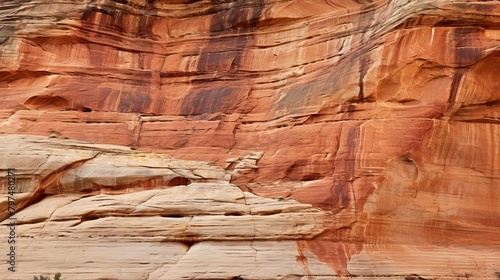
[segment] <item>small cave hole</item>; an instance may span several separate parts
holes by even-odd
[[[191,240],[184,240],[180,243],[182,243],[189,248],[191,248],[195,243],[196,245],[197,241]]]
[[[322,179],[324,177],[319,173],[309,173],[311,174],[306,174],[302,177],[301,181],[310,181]]]
[[[424,278],[417,275],[409,275],[411,276],[407,276],[406,275],[405,280],[427,280],[427,278]]]
[[[64,98],[56,96],[46,96],[40,95],[42,96],[34,96],[28,99],[24,104],[28,109],[41,110],[53,110],[51,111],[65,110],[68,108],[69,104],[68,100]]]
[[[173,177],[167,184],[167,186],[176,186],[187,185],[191,184],[191,181],[188,179],[184,177]]]
[[[87,216],[83,216],[80,218],[80,222],[90,221],[99,219],[100,217],[97,215],[85,215]]]
[[[229,213],[225,213],[224,216],[242,216],[242,213],[236,212],[227,212]]]
[[[185,217],[185,216],[178,214],[169,214],[167,215],[162,215],[163,218],[181,218]]]

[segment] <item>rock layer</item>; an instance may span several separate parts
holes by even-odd
[[[63,267],[60,272],[73,278],[186,279],[283,279],[350,277],[364,279],[415,279],[498,278],[500,251],[500,129],[500,81],[500,6],[497,1],[308,1],[183,1],[105,0],[73,2],[36,0],[26,1],[13,0],[0,3],[0,133],[48,136],[52,139],[11,136],[2,150],[2,170],[12,167],[19,171],[19,217],[25,217],[22,239],[40,233],[36,246],[22,245],[33,261],[20,261],[20,271],[29,277],[28,263],[57,269],[58,257],[42,263],[41,251],[54,241],[66,250],[82,250],[65,241],[73,237],[82,239],[82,248],[103,247],[104,256],[113,248],[103,244],[111,240],[121,247],[127,241],[147,258],[113,259],[106,263],[78,262],[80,270]],[[158,225],[170,220],[171,240],[155,239]],[[147,255],[155,241],[173,252]],[[143,197],[161,197],[172,203],[147,204]],[[111,236],[90,239],[96,228],[109,230]],[[195,244],[181,245],[187,233],[199,236]],[[150,243],[139,244],[134,228]],[[108,267],[131,267],[105,272]],[[94,144],[73,142],[61,138],[70,138]],[[111,144],[133,147],[110,147],[96,144]],[[241,257],[242,263],[234,264],[233,256]],[[218,256],[207,260],[203,254]]]

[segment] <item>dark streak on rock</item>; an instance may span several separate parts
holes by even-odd
[[[210,29],[211,37],[206,46],[200,51],[198,60],[197,69],[199,73],[216,73],[224,77],[230,77],[239,71],[241,60],[252,35],[241,35],[241,30],[245,30],[253,28],[257,25],[265,4],[263,0],[253,0],[243,3],[235,2],[234,7],[228,8],[221,2],[217,0],[212,0],[212,8],[213,12]],[[209,114],[217,112],[227,113],[231,113],[239,99],[239,92],[232,87],[219,87],[212,89],[205,89],[195,88],[187,95],[181,106],[180,115],[194,115]]]
[[[360,27],[364,26],[362,34],[369,34],[372,26],[371,22],[374,22],[376,10],[369,8],[373,5],[372,1],[361,1],[361,4],[363,4],[363,12],[360,13],[358,23]],[[365,99],[364,92],[364,78],[367,74],[370,63],[369,55],[363,54],[359,56],[359,99]],[[362,42],[368,41],[372,38],[363,36]]]
[[[307,83],[305,84],[297,85],[290,88],[284,97],[277,102],[275,106],[277,111],[283,111],[283,113],[299,113],[303,111],[302,109],[310,105],[311,101],[316,93],[321,91],[315,83]]]
[[[233,88],[217,88],[215,89],[204,90],[199,92],[192,92],[187,94],[183,101],[181,105],[181,110],[180,115],[194,115],[211,114],[219,112],[222,113],[230,113],[231,110],[237,102],[238,98],[237,90]]]
[[[310,108],[308,105],[321,102],[317,98],[328,98],[329,95],[337,93],[344,89],[340,86],[352,78],[350,75],[356,71],[360,71],[358,80],[359,86],[359,95],[349,101],[357,101],[365,98],[364,86],[363,81],[369,69],[370,61],[369,57],[370,45],[364,45],[356,49],[345,55],[335,66],[330,69],[325,69],[326,76],[320,77],[302,84],[292,85],[284,97],[276,103],[274,111],[278,112],[282,115],[293,113],[307,113],[304,109]],[[368,11],[363,14],[363,20],[373,20],[374,11]],[[370,27],[365,28],[367,31]],[[355,63],[357,60],[359,64]]]
[[[142,16],[139,22],[139,26],[138,35],[140,38],[151,38],[153,37],[153,33],[152,32],[154,20],[157,17],[150,15],[144,15],[146,16]]]
[[[133,92],[123,91],[120,97],[120,101],[118,107],[118,112],[140,112],[144,111],[144,108],[149,108],[152,101],[150,95],[138,92]]]
[[[114,0],[114,2],[109,1],[104,5],[97,7],[94,5],[88,5],[83,12],[81,19],[83,23],[91,25],[92,29],[96,29],[97,33],[101,30],[111,30],[118,33],[124,33],[125,31],[124,25],[126,26],[131,17],[140,17],[139,24],[134,37],[145,38],[151,39],[153,37],[152,27],[157,16],[156,17],[157,10],[153,8],[146,8],[146,13],[140,15],[132,14],[128,11],[122,9],[124,8],[117,7],[117,3],[124,4],[128,4],[128,0]]]
[[[346,141],[348,146],[347,149],[347,153],[335,159],[335,164],[336,168],[334,174],[333,173],[334,178],[330,197],[326,198],[323,203],[319,206],[326,210],[339,209],[347,209],[351,203],[354,205],[356,201],[351,201],[352,179],[355,175],[355,168],[357,148],[360,135],[360,126],[350,128],[346,136],[341,137],[347,137]]]
[[[368,71],[369,63],[369,56],[365,55],[364,55],[359,58],[360,67],[359,84],[359,99],[362,100],[365,98],[364,93],[364,78],[366,75]]]
[[[455,100],[462,77],[469,69],[481,59],[482,54],[481,54],[484,49],[478,41],[477,43],[477,39],[483,37],[484,29],[476,27],[458,27],[453,29],[453,37],[455,42],[455,63],[458,67],[454,75],[449,98],[449,103],[453,104]]]
[[[201,51],[198,63],[198,71],[205,72],[220,71],[225,72],[229,70],[224,67],[228,60],[232,63],[229,72],[233,72],[237,71],[242,55],[245,50],[250,35],[243,36],[239,34],[241,29],[247,29],[255,27],[259,19],[264,6],[264,0],[250,1],[253,3],[247,3],[247,7],[234,7],[230,9],[223,9],[217,0],[212,0],[213,9],[216,11],[212,18],[210,29],[212,39],[208,43],[206,48]],[[219,35],[235,35],[220,39]],[[218,46],[216,49],[214,45]]]
[[[14,32],[15,31],[15,27],[11,25],[4,25],[0,27],[0,45],[4,43]],[[0,56],[1,58],[1,54],[0,52]]]
[[[456,43],[455,46],[455,62],[460,66],[468,66],[476,63],[480,60],[481,56],[481,52],[484,50],[484,46],[482,46],[481,41],[478,41],[478,38],[484,37],[484,29],[476,27],[459,27],[453,29],[453,37]]]

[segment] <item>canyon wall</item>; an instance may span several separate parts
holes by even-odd
[[[2,224],[9,225],[8,170],[15,167],[16,189],[15,200],[17,272],[8,272],[9,263],[1,261],[2,279],[31,279],[33,275],[61,273],[67,279],[500,279],[500,19],[499,1],[268,0],[222,1],[212,0],[8,0],[0,2],[0,179]],[[1,254],[6,256],[9,246],[4,240]],[[6,241],[9,233],[6,228],[0,233]]]

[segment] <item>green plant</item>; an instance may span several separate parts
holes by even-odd
[[[45,277],[41,275],[38,277],[39,276],[34,276],[34,280],[50,280],[50,277]],[[54,277],[54,280],[62,280],[60,279],[61,275],[59,272],[57,272]]]

